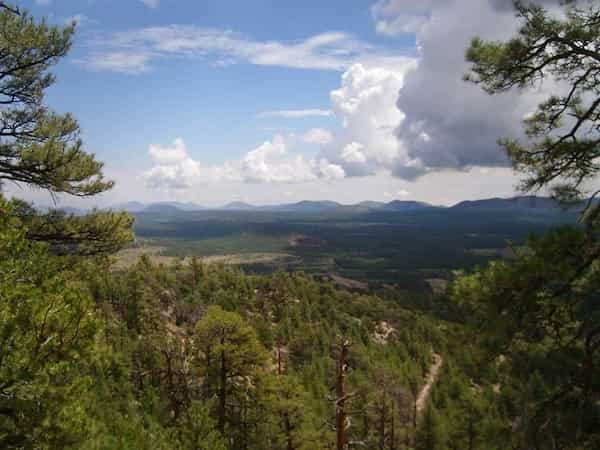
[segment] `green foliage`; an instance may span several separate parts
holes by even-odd
[[[515,448],[596,448],[600,442],[599,374],[600,314],[598,295],[600,284],[600,247],[598,241],[598,223],[600,204],[594,200],[597,191],[592,196],[582,217],[586,229],[562,228],[530,241],[527,247],[518,251],[516,261],[493,263],[483,270],[459,277],[454,286],[454,298],[471,315],[487,352],[487,363],[494,367],[503,405],[515,431],[511,439]],[[550,96],[526,122],[527,142],[503,141],[516,169],[528,175],[522,186],[526,190],[551,187],[561,200],[572,201],[581,198],[597,180],[600,143],[598,132],[600,125],[600,54],[598,50],[600,39],[600,9],[595,1],[567,2],[565,18],[557,18],[538,5],[520,1],[515,3],[522,24],[517,36],[507,42],[485,42],[477,38],[473,40],[466,56],[472,64],[472,74],[466,77],[480,84],[491,94],[516,87],[525,88],[549,76],[570,87],[565,94]]]
[[[597,351],[600,346],[600,309],[597,302],[600,285],[600,268],[596,247],[584,231],[572,228],[563,228],[531,241],[529,247],[518,252],[518,258],[513,262],[495,262],[484,270],[460,277],[454,285],[454,299],[470,311],[490,353],[489,360],[496,359],[499,372],[499,382],[506,385],[506,399],[510,412],[518,422],[523,446],[534,445],[550,447],[553,442],[564,448],[585,448],[598,440],[600,411],[595,400],[600,394],[600,386],[597,381],[600,356]]]
[[[44,21],[38,23],[27,13],[16,14],[3,7],[0,11],[0,46],[3,56],[0,62],[0,100],[3,106],[0,116],[0,179],[30,184],[56,192],[63,192],[80,196],[93,195],[111,188],[112,183],[104,180],[101,171],[103,165],[83,150],[81,142],[78,138],[79,130],[78,124],[69,114],[61,116],[49,110],[43,103],[45,90],[54,83],[54,77],[46,71],[69,51],[74,30],[72,26],[64,28],[49,25]]]
[[[332,389],[335,383],[335,343],[340,332],[350,336],[354,343],[349,355],[348,392],[361,398],[348,402],[352,422],[348,437],[358,442],[378,443],[382,434],[380,425],[382,397],[385,404],[383,436],[386,442],[399,444],[412,433],[413,404],[409,386],[409,379],[418,393],[431,363],[431,347],[443,348],[443,340],[432,322],[416,313],[406,311],[397,305],[398,298],[385,302],[378,297],[343,292],[299,274],[278,273],[270,277],[247,276],[237,271],[213,265],[201,265],[197,259],[171,268],[158,266],[146,258],[126,271],[96,274],[91,284],[94,297],[114,325],[109,334],[109,343],[131,357],[131,378],[142,409],[183,440],[181,425],[193,404],[203,405],[217,431],[226,438],[227,448],[303,449],[326,448],[334,443]],[[375,332],[387,326],[394,328],[385,342],[375,340]]]
[[[126,432],[139,443],[143,442],[141,431],[144,426],[138,421],[121,421],[117,418],[137,414],[132,402],[131,393],[127,391],[128,382],[125,367],[120,367],[114,356],[100,341],[102,325],[86,286],[85,275],[91,268],[49,254],[44,244],[29,241],[19,219],[11,214],[11,206],[0,197],[0,307],[0,340],[2,351],[0,361],[0,445],[4,448],[78,448],[85,442],[84,448],[119,448],[115,441],[107,441],[107,437],[116,432],[121,440],[121,448],[127,448],[129,444],[122,444]],[[118,391],[123,398],[122,403],[111,399]],[[92,442],[105,444],[92,447]]]
[[[186,411],[178,423],[176,428],[177,438],[181,446],[181,450],[227,450],[226,442],[216,429],[216,424],[210,416],[208,408],[203,404],[195,400]]]
[[[83,150],[77,122],[68,114],[61,116],[51,111],[44,104],[44,92],[54,83],[54,77],[47,71],[68,53],[74,31],[73,26],[63,28],[49,25],[43,20],[39,22],[25,12],[16,11],[3,3],[0,12],[0,102],[2,106],[0,113],[0,187],[3,180],[31,185],[36,188],[48,189],[51,193],[65,193],[77,196],[89,196],[105,191],[113,186],[112,182],[105,181],[102,172],[103,164]],[[96,212],[83,218],[67,217],[60,213],[54,212],[44,216],[36,214],[23,204],[14,213],[21,215],[29,229],[28,238],[50,242],[54,250],[64,253],[95,254],[117,251],[132,240],[131,228],[133,221],[128,215]]]
[[[2,389],[2,446],[17,447],[43,441],[51,445],[76,439],[79,417],[76,399],[89,388],[90,381],[71,362],[88,358],[92,350],[98,325],[93,313],[93,306],[81,282],[76,280],[75,272],[64,270],[59,261],[49,256],[42,245],[27,242],[22,230],[15,227],[15,220],[8,214],[1,214],[0,219],[0,334],[2,345],[2,356],[0,368],[0,385]],[[1,202],[0,209],[8,211],[7,203]]]
[[[83,449],[268,449],[305,450],[333,448],[336,442],[336,394],[344,393],[347,441],[361,448],[483,449],[526,448],[593,448],[598,445],[598,354],[598,246],[591,230],[564,229],[531,243],[513,262],[495,263],[477,274],[461,276],[452,291],[464,315],[438,301],[387,290],[380,296],[345,292],[301,274],[278,272],[268,277],[250,276],[225,267],[204,265],[197,259],[164,268],[145,257],[126,270],[116,272],[102,256],[115,251],[131,239],[131,219],[128,215],[96,212],[82,218],[53,212],[41,216],[24,203],[0,199],[0,446],[6,448]],[[73,118],[54,114],[43,105],[43,92],[54,80],[46,71],[68,51],[73,31],[38,23],[25,13],[17,14],[0,5],[0,45],[7,56],[0,61],[0,92],[7,102],[1,114],[5,132],[0,132],[0,178],[79,196],[93,195],[112,186],[102,178],[102,165],[83,150]],[[395,257],[392,269],[364,256],[375,247],[370,235],[356,234],[357,219],[343,216],[319,229],[323,249],[299,248],[297,253],[321,268],[326,258],[353,274],[364,269],[365,259],[371,275],[389,269],[393,280],[407,257],[420,262],[426,249],[397,245],[398,227],[388,226],[389,217],[371,215],[380,235],[376,250]],[[475,41],[469,54],[481,83],[497,90],[509,87],[507,80],[523,86],[536,77],[508,65],[540,36],[552,33],[582,42],[595,42],[594,29],[577,35],[575,25],[586,31],[585,12],[573,10],[566,24],[547,18],[540,8],[520,6],[522,17],[529,21],[519,41],[508,45]],[[443,354],[444,368],[429,398],[417,402],[432,364],[432,352]],[[429,227],[431,248],[443,259],[440,269],[453,268],[456,254]],[[261,217],[249,228],[274,231],[276,249],[287,242],[284,222],[268,225]],[[443,224],[465,239],[461,225],[471,217],[462,211],[456,222]],[[350,342],[341,372],[338,365],[340,335]],[[214,231],[186,223],[189,233],[216,239]],[[315,231],[314,219],[294,218],[294,227]],[[424,310],[444,318],[452,314],[464,323],[445,322],[418,312]],[[581,80],[581,105],[596,87]],[[573,64],[554,73],[567,78],[579,70]],[[335,254],[351,238],[356,246],[345,254]],[[178,234],[181,229],[160,223],[160,232]],[[410,214],[395,219],[414,229]],[[561,42],[557,41],[539,51],[555,52]],[[229,233],[240,224],[218,222]],[[463,249],[475,245],[461,240],[461,261],[465,262]],[[426,211],[431,223],[438,221],[437,211]],[[586,69],[595,70],[593,60],[585,58]],[[498,238],[484,237],[478,243],[498,242]],[[577,165],[575,175],[592,173]],[[571,143],[569,151],[582,149]],[[344,389],[338,387],[343,372]]]
[[[599,169],[597,159],[600,155],[600,143],[597,132],[600,125],[600,54],[598,50],[600,42],[600,9],[595,1],[570,2],[565,7],[566,18],[558,18],[531,2],[515,1],[519,20],[523,23],[516,36],[507,42],[487,42],[475,37],[466,53],[467,60],[472,63],[471,72],[466,78],[479,84],[490,93],[501,92],[515,87],[527,88],[549,77],[566,84],[569,88],[564,95],[555,94],[539,105],[537,111],[525,120],[528,142],[522,143],[512,140],[501,141],[514,163],[516,169],[529,175],[522,185],[525,190],[538,189],[552,184],[556,194],[564,200],[569,201],[580,197],[585,189],[587,180],[593,180]]]
[[[194,339],[200,356],[199,360],[205,380],[205,385],[208,390],[214,392],[218,399],[217,409],[218,429],[222,432],[227,431],[230,435],[236,417],[232,416],[230,403],[235,400],[243,415],[248,402],[251,401],[262,367],[266,359],[266,354],[259,341],[253,328],[244,322],[241,316],[234,312],[226,312],[219,306],[211,306],[196,326]]]
[[[31,240],[45,242],[50,245],[50,249],[53,253],[64,255],[68,254],[82,256],[113,254],[134,240],[134,235],[132,230],[133,218],[125,212],[106,212],[94,211],[84,216],[68,215],[62,211],[57,210],[51,211],[46,214],[39,214],[31,206],[15,199],[14,204],[15,212],[27,228],[27,238]]]
[[[418,450],[441,450],[447,448],[444,443],[445,439],[443,425],[441,424],[438,412],[432,406],[428,406],[425,411],[423,417],[423,421],[416,438],[416,444],[415,448]]]
[[[229,255],[231,260],[240,260],[240,265],[247,273],[270,274],[282,269],[318,275],[338,274],[344,277],[368,283],[370,288],[394,285],[417,294],[428,290],[425,279],[450,279],[452,270],[468,268],[483,264],[507,252],[507,240],[519,244],[525,242],[530,232],[542,232],[556,225],[573,222],[578,214],[574,211],[565,212],[558,208],[490,209],[486,210],[465,208],[433,208],[416,211],[397,212],[323,213],[317,218],[310,214],[293,213],[208,211],[196,212],[179,212],[168,215],[144,212],[136,215],[135,230],[137,236],[146,240],[150,245],[160,247],[160,256],[179,257]],[[290,246],[288,240],[292,234],[302,234],[318,241],[322,244],[314,247]],[[431,299],[426,295],[413,295],[415,307],[426,309]],[[256,252],[261,258],[253,262]]]

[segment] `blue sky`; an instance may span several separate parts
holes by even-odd
[[[346,202],[411,198],[443,204],[492,194],[511,195],[515,180],[495,144],[496,137],[519,127],[516,118],[530,103],[506,111],[515,127],[492,128],[468,157],[459,153],[465,136],[447,135],[459,128],[451,120],[475,121],[449,83],[460,82],[464,49],[469,36],[500,27],[510,14],[498,12],[487,1],[431,0],[321,0],[287,1],[277,0],[26,0],[18,5],[57,24],[79,22],[72,52],[54,70],[58,80],[48,93],[47,103],[57,111],[73,113],[80,123],[86,147],[106,163],[106,174],[118,182],[114,191],[92,201],[101,205],[125,201],[182,200],[214,205],[240,200],[256,203],[273,203],[303,199],[332,199]],[[482,22],[472,30],[454,16],[479,8]],[[480,104],[474,111],[489,107],[476,87],[459,86]],[[446,47],[438,68],[426,58]],[[45,202],[44,193],[26,191],[26,195],[40,203]],[[455,108],[440,119],[445,104]],[[443,146],[450,141],[457,150]]]

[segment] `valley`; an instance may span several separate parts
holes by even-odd
[[[257,207],[235,204],[219,210],[183,209],[175,204],[153,205],[134,213],[137,242],[119,255],[119,264],[127,264],[128,255],[148,253],[156,262],[173,263],[179,259],[197,256],[207,262],[237,265],[249,273],[268,274],[278,270],[299,271],[321,276],[339,276],[378,288],[388,284],[410,291],[431,290],[431,280],[449,280],[454,270],[480,266],[493,259],[511,257],[510,245],[521,245],[531,234],[542,233],[550,227],[574,222],[576,211],[563,211],[550,199],[521,197],[513,199],[494,199],[462,203],[450,208],[442,208],[414,202],[370,203],[349,206],[326,202],[306,202],[278,207]]]

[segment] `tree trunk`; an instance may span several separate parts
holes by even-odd
[[[347,352],[350,345],[349,341],[343,340],[340,347],[340,352],[338,360],[336,390],[336,420],[337,450],[346,450],[347,446],[346,427],[346,421],[347,419],[345,407],[346,397],[344,382],[345,381],[346,363]]]
[[[395,404],[394,400],[392,400],[391,407],[391,418],[390,439],[390,450],[395,450],[395,429],[394,408]]]
[[[382,404],[380,409],[379,426],[379,450],[385,450],[385,445],[386,419],[387,419],[386,415],[387,411],[386,410],[386,406],[385,393],[382,393]]]
[[[219,399],[218,416],[218,430],[223,434],[225,426],[226,405],[227,385],[226,387],[227,379],[227,372],[225,352],[223,350],[221,353],[220,376]]]
[[[293,438],[292,434],[293,428],[290,421],[288,412],[284,412],[284,426],[286,435],[287,449],[288,450],[295,450],[293,443]]]

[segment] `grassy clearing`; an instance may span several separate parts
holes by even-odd
[[[286,236],[266,236],[248,233],[239,233],[241,234],[196,240],[186,239],[162,239],[164,238],[153,239],[154,244],[165,248],[163,255],[176,257],[203,256],[229,255],[267,253],[284,253],[289,244]]]
[[[180,262],[187,264],[191,261],[191,256],[184,257],[167,255],[168,247],[160,246],[145,245],[143,246],[125,249],[118,253],[115,258],[113,268],[117,270],[123,269],[131,266],[137,262],[141,256],[146,255],[156,264],[171,265]],[[200,256],[200,260],[205,264],[246,265],[260,264],[262,265],[287,264],[291,263],[294,259],[292,255],[285,253],[278,252],[268,253],[265,252],[261,253],[245,253],[205,256]]]

